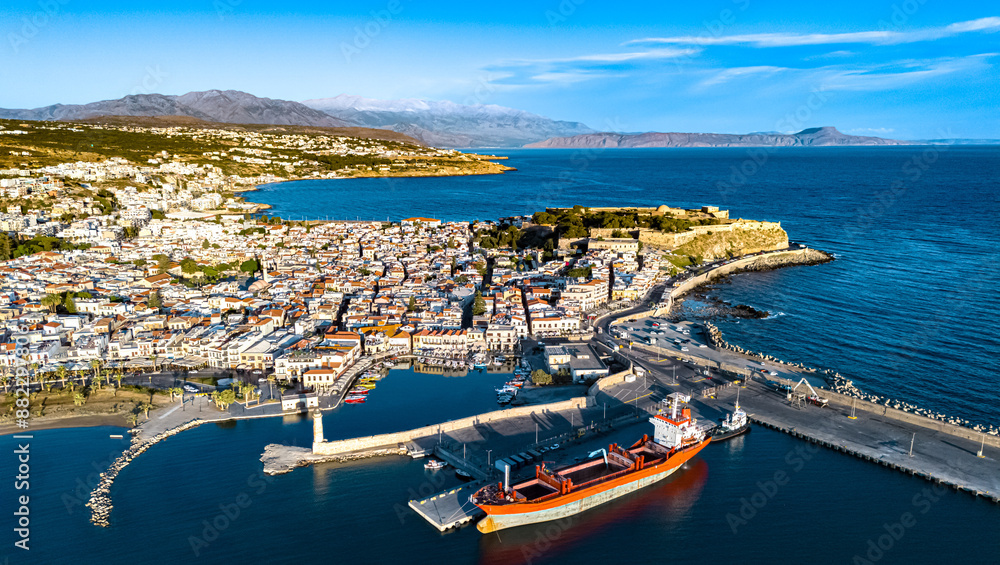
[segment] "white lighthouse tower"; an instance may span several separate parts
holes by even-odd
[[[313,422],[314,420],[313,429],[314,433],[313,444],[313,451],[315,452],[318,445],[325,442],[324,435],[322,418],[322,414],[318,407],[313,410]]]

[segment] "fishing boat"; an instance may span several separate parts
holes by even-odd
[[[469,481],[473,480],[472,475],[466,471],[462,469],[456,469],[455,472],[456,477],[464,481]]]
[[[509,466],[505,466],[504,482],[487,484],[469,498],[487,514],[476,526],[484,534],[507,528],[559,519],[579,513],[665,479],[698,454],[712,440],[708,433],[714,425],[699,423],[691,417],[690,408],[679,409],[680,402],[688,402],[691,397],[678,393],[672,393],[669,412],[662,411],[648,420],[655,426],[653,438],[645,435],[630,447],[624,448],[616,444],[591,453],[585,460],[558,469],[548,469],[545,463],[536,466],[534,478],[513,485],[509,484]]]
[[[424,465],[425,469],[432,470],[438,470],[443,468],[447,466],[447,463],[439,460],[432,459],[427,461]]]
[[[348,404],[360,404],[366,402],[367,397],[363,395],[350,395],[345,398],[344,402]]]
[[[370,390],[365,388],[359,388],[353,388],[349,390],[349,394],[352,395],[365,395],[369,394]]]

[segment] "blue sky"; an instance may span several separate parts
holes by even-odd
[[[559,119],[581,121],[600,131],[787,131],[832,124],[846,132],[909,139],[948,137],[1000,137],[1000,6],[995,3],[924,0],[805,2],[746,0],[712,0],[696,2],[601,2],[597,0],[538,0],[531,2],[481,3],[416,0],[275,3],[250,0],[206,0],[148,5],[133,2],[68,0],[6,0],[0,10],[0,107],[20,108],[62,103],[82,103],[146,92],[173,94],[216,88],[243,90],[259,96],[296,100],[352,94],[376,98],[419,98],[511,106]]]

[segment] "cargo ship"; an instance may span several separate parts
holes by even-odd
[[[691,417],[690,409],[678,406],[689,401],[691,397],[675,392],[663,402],[668,406],[649,419],[655,428],[653,438],[646,435],[627,449],[615,444],[593,453],[587,460],[557,469],[548,469],[544,463],[535,467],[535,478],[509,486],[509,466],[505,470],[504,482],[486,485],[469,498],[488,515],[476,525],[480,532],[488,533],[507,528],[559,519],[582,512],[664,479],[698,454],[712,440],[708,433],[714,425],[699,423]]]

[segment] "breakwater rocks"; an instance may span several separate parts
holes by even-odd
[[[345,462],[376,457],[408,454],[406,448],[401,446],[376,448],[356,452],[334,455],[318,455],[308,448],[276,444],[268,444],[260,459],[263,464],[263,472],[271,476],[287,473],[299,467],[313,464],[331,462]]]
[[[705,322],[704,328],[714,348],[727,350],[756,358],[760,360],[792,367],[822,375],[828,384],[828,389],[839,394],[894,409],[962,427],[993,436],[1000,436],[1000,429],[992,425],[976,424],[966,419],[932,411],[904,401],[862,391],[850,380],[830,369],[818,369],[807,367],[800,363],[789,363],[763,353],[750,351],[728,343],[723,338],[720,330],[711,323]]]
[[[110,495],[110,490],[117,475],[134,459],[160,441],[203,423],[200,419],[192,421],[162,432],[148,439],[143,439],[134,434],[130,445],[110,466],[108,470],[100,474],[100,481],[91,494],[90,501],[85,505],[91,509],[91,521],[96,525],[107,528],[110,524],[109,517],[113,506]]]
[[[976,424],[964,418],[952,416],[920,407],[904,401],[862,391],[850,380],[843,377],[839,373],[835,373],[827,379],[830,384],[830,389],[843,395],[859,399],[890,408],[963,427],[979,432],[994,436],[1000,436],[1000,429],[990,425]]]
[[[741,270],[746,271],[755,271],[759,272],[772,270],[788,266],[807,266],[823,264],[833,261],[834,257],[830,254],[823,251],[810,248],[802,248],[793,254],[785,253],[763,254],[759,256],[750,264],[742,267]]]

